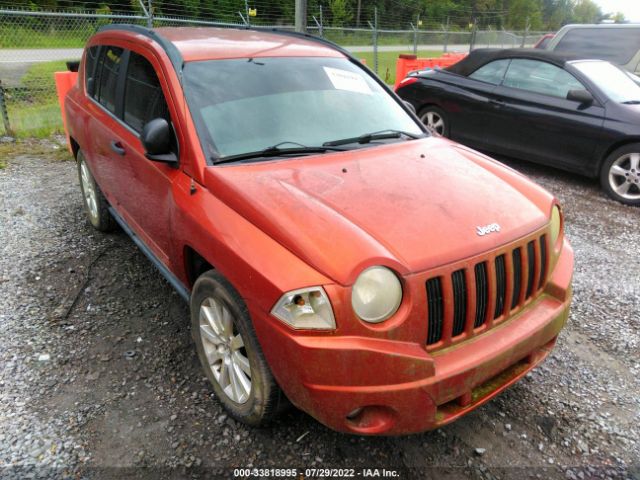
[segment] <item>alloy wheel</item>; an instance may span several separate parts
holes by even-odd
[[[83,189],[84,199],[90,215],[93,219],[97,218],[98,214],[98,207],[97,196],[91,176],[91,175],[85,162],[83,160],[80,167],[81,173],[82,191]]]
[[[631,200],[635,201],[640,199],[640,153],[629,153],[623,155],[613,162],[609,170],[609,183],[613,191],[622,198],[626,200]]]
[[[208,297],[201,303],[199,316],[200,336],[208,366],[211,370],[215,379],[228,398],[238,404],[244,404],[249,398],[252,386],[250,364],[242,336],[237,332],[231,312],[223,303],[213,297]]]
[[[445,127],[444,119],[436,112],[432,111],[427,111],[421,116],[421,120],[430,131],[434,134],[438,136],[443,136]]]

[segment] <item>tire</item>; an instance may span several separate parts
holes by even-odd
[[[85,211],[88,219],[92,226],[96,229],[103,232],[108,232],[114,230],[117,225],[115,221],[109,212],[109,205],[103,194],[90,171],[82,150],[77,153],[77,163],[78,173]]]
[[[600,182],[603,189],[610,197],[617,201],[627,205],[631,205],[640,206],[640,143],[633,143],[622,147],[614,151],[607,157],[602,166],[600,174]]]
[[[418,116],[424,125],[436,136],[449,137],[450,125],[446,113],[438,107],[430,105],[423,108],[419,111]]]
[[[263,426],[271,421],[285,402],[283,394],[276,383],[265,359],[259,344],[245,303],[230,283],[218,272],[212,270],[200,275],[193,288],[190,305],[192,325],[192,333],[199,359],[218,399],[233,418],[250,426]]]

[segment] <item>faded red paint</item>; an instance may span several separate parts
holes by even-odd
[[[556,202],[551,195],[521,175],[481,154],[443,139],[432,138],[304,158],[207,167],[177,75],[164,51],[148,37],[130,32],[110,31],[94,35],[88,45],[105,43],[130,49],[147,57],[158,73],[181,147],[180,169],[144,160],[142,145],[136,135],[86,97],[82,80],[70,90],[65,105],[69,134],[85,153],[90,167],[108,200],[146,244],[185,285],[189,285],[185,249],[194,249],[233,284],[246,301],[260,343],[276,380],[294,404],[335,430],[368,434],[403,434],[427,430],[452,421],[504,390],[546,357],[568,316],[574,251],[563,239],[555,267],[534,297],[486,327],[467,330],[464,336],[426,348],[427,318],[425,279],[464,267],[472,269],[476,258],[489,258],[548,230],[551,209]],[[342,56],[327,46],[285,36],[241,30],[191,29],[159,29],[160,34],[173,42],[187,61],[262,55]],[[360,272],[371,265],[387,265],[401,276],[404,300],[395,316],[377,326],[358,320],[351,307],[351,286]],[[284,292],[315,285],[323,286],[331,301],[338,326],[334,332],[293,331],[269,313]],[[135,161],[126,164],[109,153],[104,142],[111,137],[119,139]],[[478,237],[475,227],[498,221],[502,224],[500,233]],[[368,407],[351,420],[346,416],[361,407]],[[451,322],[452,307],[446,304],[446,322]]]

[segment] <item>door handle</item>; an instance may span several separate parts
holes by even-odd
[[[121,143],[121,142],[113,140],[110,142],[110,146],[112,150],[112,151],[121,156],[125,155],[126,151],[123,147]]]

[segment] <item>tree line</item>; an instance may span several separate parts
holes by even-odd
[[[567,23],[597,23],[605,20],[623,23],[625,19],[623,14],[616,12],[605,12],[592,0],[308,0],[308,15],[318,18],[322,9],[323,24],[338,27],[366,27],[376,11],[380,28],[408,28],[410,23],[423,28],[446,28],[462,30],[474,27],[517,30],[556,30]],[[151,0],[152,8],[156,15],[178,16],[217,21],[239,22],[239,13],[247,15],[249,9],[254,11],[253,23],[292,24],[294,15],[294,0]],[[136,14],[142,13],[141,1],[146,5],[149,0],[128,0],[106,4],[95,2],[44,0],[29,1],[17,0],[12,2],[0,1],[0,7],[52,10],[74,10]]]

